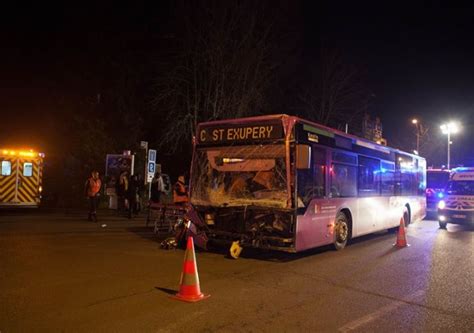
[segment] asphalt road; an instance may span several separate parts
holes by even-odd
[[[0,211],[0,321],[0,332],[64,331],[101,332],[301,332],[474,332],[474,232],[466,227],[449,225],[447,230],[440,230],[435,221],[425,221],[408,226],[409,247],[400,249],[393,248],[396,235],[392,233],[381,233],[357,239],[346,249],[338,252],[325,248],[297,255],[245,251],[239,260],[228,259],[223,252],[196,252],[201,290],[212,297],[194,304],[173,300],[170,295],[178,290],[184,254],[182,250],[162,250],[150,229],[144,227],[144,218],[128,220],[103,213],[98,224],[86,221],[78,214],[28,212],[7,214]]]

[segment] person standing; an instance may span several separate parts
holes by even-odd
[[[174,184],[173,191],[173,200],[174,204],[181,205],[183,205],[189,201],[188,194],[185,185],[185,178],[183,174],[178,177],[178,181]]]
[[[152,202],[157,203],[161,202],[162,198],[162,197],[165,193],[165,190],[163,178],[160,172],[156,172],[154,177],[153,178],[151,186],[151,198],[150,198]]]
[[[138,214],[138,204],[139,198],[140,184],[137,175],[133,175],[129,182],[128,193],[127,191],[129,204],[128,211],[128,216],[129,220],[132,216],[132,212],[135,216],[136,215]]]
[[[102,185],[101,181],[99,177],[99,172],[95,170],[91,172],[91,176],[86,180],[85,187],[85,194],[88,199],[89,203],[89,207],[88,220],[91,221],[97,222],[97,214],[96,212],[98,204],[98,200],[100,195],[100,190]]]
[[[120,175],[117,189],[118,203],[118,212],[120,215],[127,211],[128,206],[127,206],[129,195],[128,196],[129,188],[129,184],[128,173],[127,171],[123,171]]]

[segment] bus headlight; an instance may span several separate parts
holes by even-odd
[[[444,200],[440,200],[438,203],[438,209],[444,209],[446,205],[446,204]]]

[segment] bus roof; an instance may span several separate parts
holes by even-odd
[[[293,128],[295,123],[304,123],[332,133],[352,140],[356,144],[368,148],[380,151],[400,153],[411,156],[411,157],[424,160],[423,157],[411,153],[387,146],[381,145],[373,141],[360,137],[317,123],[295,116],[291,116],[286,114],[276,114],[272,115],[266,115],[231,119],[227,119],[198,123],[198,129],[202,126],[221,125],[251,123],[260,121],[279,120]]]

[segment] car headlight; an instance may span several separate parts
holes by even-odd
[[[444,200],[440,200],[438,203],[438,209],[444,209],[446,205],[446,204]]]

